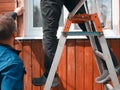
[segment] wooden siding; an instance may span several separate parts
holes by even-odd
[[[103,87],[104,86],[100,84],[96,84],[95,79],[99,74],[95,59],[90,44],[88,40],[67,40],[66,44],[65,44],[61,59],[57,71],[59,76],[60,82],[60,84],[58,88],[50,89],[53,90],[104,90]],[[32,85],[31,80],[32,82],[32,78],[36,77],[40,77],[43,74],[44,70],[44,58],[43,54],[42,41],[40,40],[21,40],[19,44],[17,43],[15,44],[15,48],[17,49],[21,49],[22,51],[20,55],[21,59],[22,58],[26,68],[27,73],[24,78],[24,90],[43,90],[44,86],[36,86]],[[117,59],[118,59],[118,62],[120,62],[120,40],[108,40],[108,42]]]
[[[9,12],[14,10],[14,5],[15,7],[14,3],[15,5],[14,0],[0,0],[0,13]]]
[[[98,70],[93,53],[88,40],[67,40],[66,44],[65,44],[61,59],[57,71],[59,76],[60,82],[60,84],[58,88],[50,89],[53,90],[104,90],[103,85],[97,84],[96,85],[95,78],[100,75],[99,74]],[[44,70],[44,59],[43,52],[42,41],[40,40],[22,40],[18,43],[17,41],[15,44],[15,48],[21,50],[20,56],[24,62],[27,73],[24,78],[24,90],[43,90],[44,86],[36,86],[32,85],[31,80],[32,82],[32,78],[36,77],[40,77],[43,74]],[[14,10],[14,4],[15,6],[14,0],[0,0],[0,13],[9,12]],[[112,50],[116,56],[118,60],[119,64],[120,62],[120,40],[118,39],[114,39],[112,40],[108,40],[108,42]],[[23,25],[21,24],[19,24],[23,22],[22,16],[18,18],[18,31],[19,29],[20,32],[19,36],[23,35],[23,32],[20,31],[20,30],[23,30]]]

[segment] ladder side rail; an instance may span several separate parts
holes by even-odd
[[[119,90],[120,89],[119,85],[118,85],[119,83],[117,77],[116,77],[116,80],[117,80],[117,85],[119,86],[117,87],[117,89],[113,88],[113,86],[111,86],[110,84],[106,84],[104,85],[105,86],[105,90]],[[104,27],[104,22],[103,22],[103,18],[101,18],[100,12],[99,12],[100,10],[98,10],[99,8],[97,7],[97,13],[100,20],[102,27]],[[102,72],[102,70],[101,70],[101,66],[99,66],[100,61],[99,61],[99,58],[96,57],[96,59],[98,61],[97,64],[99,69],[100,68],[100,72]],[[95,24],[97,24],[97,23],[93,23],[96,30],[96,27],[95,26],[97,26]],[[96,2],[96,4],[98,4],[97,1],[94,0],[93,2]],[[88,10],[90,8],[88,4],[88,9],[85,10]],[[114,70],[114,74],[115,74],[115,70]],[[112,61],[110,60],[113,65]],[[89,1],[89,0],[86,0]],[[115,75],[115,76],[117,76]],[[87,12],[88,13],[88,12]],[[97,30],[96,31],[97,31]],[[100,41],[100,40],[99,41]],[[101,43],[100,44],[101,44]],[[102,48],[103,48],[103,47]],[[105,53],[104,53],[105,54]],[[110,55],[110,54],[109,54]],[[96,55],[95,55],[96,56]],[[109,63],[109,62],[108,62]],[[110,69],[109,69],[110,70]],[[114,83],[114,82],[113,83]]]
[[[98,50],[94,37],[95,36],[88,36],[90,41],[91,46],[93,50],[93,52],[96,50]],[[102,67],[101,60],[99,57],[94,54],[96,59],[98,68],[100,73],[102,73],[103,69]],[[88,31],[92,32],[91,22],[86,22],[85,25],[88,32],[90,32]]]
[[[103,70],[102,68],[104,67],[101,65],[101,60],[100,62],[101,59],[95,55],[97,66],[100,73],[101,75]],[[93,37],[89,37],[92,48],[94,48],[94,50],[97,49],[98,51],[97,46],[95,40],[96,39],[92,36]],[[86,25],[87,31],[93,31],[92,28],[90,20],[89,22],[86,22],[85,25]],[[84,4],[86,11],[86,13],[89,14],[88,10],[89,6],[88,9],[85,3]],[[105,85],[105,90],[110,90],[105,83],[104,87]],[[95,29],[95,26],[94,27]],[[93,42],[93,43],[92,44],[92,42]]]
[[[103,69],[102,70],[101,59],[97,56],[95,54],[95,50],[98,50],[95,40],[94,36],[89,36],[90,42],[93,49],[94,54],[97,62],[97,64],[100,74],[102,73]],[[86,28],[89,33],[89,31],[93,32],[92,28],[91,24],[92,26],[91,21],[89,21],[85,23]],[[84,6],[86,10],[86,13],[89,14],[89,10],[88,12],[89,9],[89,6],[85,4],[87,3],[84,3],[84,5]],[[89,0],[87,0],[87,1],[88,1]],[[97,16],[97,18],[98,18],[98,17]],[[95,27],[95,26],[94,25],[94,27]]]
[[[120,86],[118,78],[116,73],[115,70],[112,60],[109,50],[106,39],[105,38],[103,34],[102,36],[101,36],[98,38],[102,49],[103,51],[105,61],[108,68],[109,73],[114,86],[116,88],[120,89]],[[109,60],[108,61],[108,59],[109,59]]]
[[[77,12],[84,4],[86,0],[80,0],[78,4],[76,6],[70,13],[68,17],[69,19],[73,17]]]
[[[101,74],[103,70],[102,68],[101,59],[97,56],[96,56],[94,51],[97,50],[98,50],[95,40],[94,36],[89,36],[90,42],[91,45],[95,56],[98,69],[100,73]],[[85,24],[87,31],[89,31],[93,32],[92,28],[91,24],[92,26],[91,21],[89,21],[85,23]],[[89,7],[87,3],[87,6],[85,2],[84,5],[84,6],[86,10],[86,13],[89,14]],[[87,0],[87,1],[88,1],[89,0]],[[95,27],[95,26],[94,25],[94,27]]]
[[[105,57],[106,53],[105,51],[106,51],[106,48],[108,50],[107,53],[109,53],[108,55],[109,55],[109,58],[111,59],[110,61],[111,61],[111,63],[108,62],[109,64],[108,64],[113,70],[111,71],[111,69],[110,68],[108,68],[110,72],[110,70],[113,75],[117,73],[116,73],[113,65],[112,59],[108,48],[107,42],[103,34],[102,36],[100,35],[100,36],[97,36],[99,42],[101,42],[99,43],[102,49],[103,57],[106,61],[108,57]],[[119,82],[118,79],[116,75],[116,78],[114,78],[114,76],[111,78],[115,79],[113,83],[114,84],[114,89],[110,89],[107,84],[104,85],[105,86],[105,90],[116,90],[119,89],[120,87],[119,87],[120,85],[119,85]],[[93,25],[97,33],[97,29],[96,28],[98,24],[95,23],[93,21],[95,21],[93,20],[92,22],[93,22]],[[99,70],[101,70],[102,67],[99,66],[101,62],[99,62],[99,58],[97,59],[98,62],[97,63],[98,63]],[[109,84],[109,86],[113,87]],[[102,37],[102,40],[101,40],[101,37]],[[105,61],[107,65],[107,62]],[[103,44],[102,42],[104,42]],[[117,89],[115,89],[116,87]],[[104,45],[104,44],[106,44]],[[96,27],[95,26],[96,26]],[[92,29],[91,29],[92,30]],[[102,32],[101,32],[102,33]],[[92,39],[93,40],[93,39]],[[93,41],[92,41],[93,42]],[[97,43],[96,43],[97,44]],[[107,66],[108,67],[108,66]],[[100,71],[101,72],[101,71]],[[112,80],[113,81],[113,80]]]
[[[102,68],[103,66],[101,65],[101,61],[100,60],[101,60],[97,55],[95,55],[95,53],[94,54],[96,59],[97,66],[100,73],[100,75],[102,73],[103,69]],[[90,41],[92,48],[94,48],[94,50],[97,50],[97,46],[95,41],[95,38],[93,36],[89,36]],[[85,23],[87,29],[87,31],[94,31],[92,30],[91,22],[90,21]],[[104,85],[105,86],[105,90],[114,90],[113,87],[110,84],[106,84]],[[86,13],[89,13],[86,4],[84,3],[84,5],[86,9]],[[94,25],[94,28],[96,28],[95,25]],[[89,7],[88,7],[89,8]],[[98,18],[98,17],[97,17]],[[101,20],[100,20],[101,21]],[[94,24],[94,23],[93,23]]]
[[[65,36],[62,34],[61,34],[58,44],[55,54],[53,60],[49,73],[47,79],[44,89],[45,90],[50,90],[50,88],[51,88],[54,77],[57,70],[58,65],[62,54],[62,52],[64,48],[65,43],[67,38],[67,36]],[[64,31],[69,31],[69,30],[71,23],[69,19],[67,19],[64,29]]]
[[[95,51],[94,53],[96,60],[97,66],[100,73],[100,75],[103,71],[103,67],[102,64],[100,57],[98,57],[95,53]],[[96,44],[97,44],[95,41],[95,40],[94,36],[89,36],[90,42],[93,49],[93,51],[99,50],[98,49]],[[105,88],[105,90],[115,90],[117,89],[113,89],[113,86],[109,84],[104,84]],[[86,24],[87,31],[93,31],[91,27],[91,22],[84,23]]]
[[[67,37],[64,37],[64,35],[62,35],[61,34],[60,39],[58,43],[58,46],[56,51],[55,56],[52,63],[51,68],[49,72],[47,80],[45,86],[44,90],[50,90],[50,89],[52,85],[53,80],[55,75],[56,70],[57,72],[57,67],[59,63],[61,55],[62,55],[62,50],[63,52],[64,45],[66,41]],[[61,42],[62,42],[62,43],[61,44]]]

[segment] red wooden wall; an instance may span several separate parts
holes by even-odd
[[[67,40],[66,44],[65,44],[63,53],[57,71],[59,76],[60,82],[60,84],[58,88],[52,89],[50,90],[103,90],[103,85],[97,84],[96,85],[95,78],[100,75],[99,74],[95,60],[94,56],[91,49],[90,44],[88,40]],[[45,86],[40,87],[36,86],[33,86],[31,82],[32,78],[41,76],[43,74],[44,68],[43,61],[44,63],[43,50],[42,45],[42,41],[40,40],[22,40],[20,44],[15,44],[15,48],[17,49],[21,49],[22,51],[20,55],[20,56],[23,60],[27,71],[27,73],[24,80],[25,90],[43,90],[43,87]],[[115,40],[115,39],[113,40],[108,40],[109,45],[119,61],[120,63],[120,40]]]
[[[57,71],[59,76],[60,82],[60,84],[58,88],[50,89],[53,90],[104,90],[103,85],[97,84],[95,82],[95,78],[100,75],[99,74],[96,64],[95,60],[89,41],[85,39],[86,40],[67,40],[66,44],[65,44],[63,53]],[[39,77],[43,74],[44,70],[44,58],[43,54],[42,41],[40,40],[21,40],[20,43],[15,42],[15,48],[21,50],[20,56],[23,60],[27,73],[24,78],[24,90],[43,90],[44,86],[36,86],[32,85],[31,81],[33,77]],[[0,0],[0,13],[12,11],[14,10],[14,4],[15,6],[14,0]],[[114,39],[110,40],[111,39],[107,40],[110,46],[117,58],[120,64],[120,40],[118,39]],[[19,23],[23,20],[19,18],[18,26],[19,32],[23,26],[23,25]]]

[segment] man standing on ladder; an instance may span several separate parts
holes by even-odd
[[[33,78],[33,79],[32,83],[37,86],[40,86],[45,84],[48,76],[49,72],[54,56],[57,46],[58,42],[57,40],[57,36],[56,36],[59,24],[59,22],[63,5],[67,8],[70,13],[79,2],[81,0],[41,0],[41,9],[42,17],[43,21],[42,19],[43,27],[43,40],[44,56],[44,61],[45,71],[43,75],[39,78]],[[104,68],[102,75],[101,76],[96,78],[96,82],[99,83],[106,83],[111,80],[110,79],[109,73],[107,69],[107,67],[104,61],[102,59]],[[111,51],[110,49],[110,54],[111,54],[114,65],[116,67],[116,71],[118,75],[120,72],[119,68],[120,68],[115,56],[114,55]],[[59,83],[57,75],[57,72],[56,74],[53,81],[52,86],[53,87],[57,87]],[[82,13],[86,13],[85,7],[83,5],[77,13],[84,14]],[[79,27],[84,31],[87,31],[84,23],[80,24],[79,23]],[[98,46],[97,46],[101,52],[101,48],[98,42]],[[95,39],[97,43],[98,41],[97,37],[96,36]]]

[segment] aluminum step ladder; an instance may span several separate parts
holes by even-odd
[[[80,0],[80,2],[78,4],[68,16],[67,20],[66,21],[66,25],[65,23],[64,29],[60,37],[57,48],[50,71],[45,85],[44,90],[50,90],[52,83],[55,74],[60,60],[65,43],[67,39],[67,36],[80,36],[80,35],[84,36],[88,36],[92,48],[95,56],[98,68],[100,73],[102,73],[103,69],[103,67],[101,63],[101,59],[105,61],[109,72],[112,83],[112,85],[110,84],[104,84],[105,88],[105,90],[120,90],[120,84],[116,73],[115,70],[110,53],[109,48],[107,44],[106,40],[102,31],[102,26],[100,21],[98,17],[98,13],[90,14],[76,14],[76,12],[80,9],[82,5],[86,6],[86,0]],[[80,31],[75,31],[70,32],[69,30],[72,23],[85,23],[85,25],[87,29],[87,31],[86,32]],[[102,52],[99,51],[97,45],[96,40],[95,42],[95,37],[97,37],[98,41],[100,44],[102,51]],[[94,31],[92,27],[96,28],[95,29]]]

